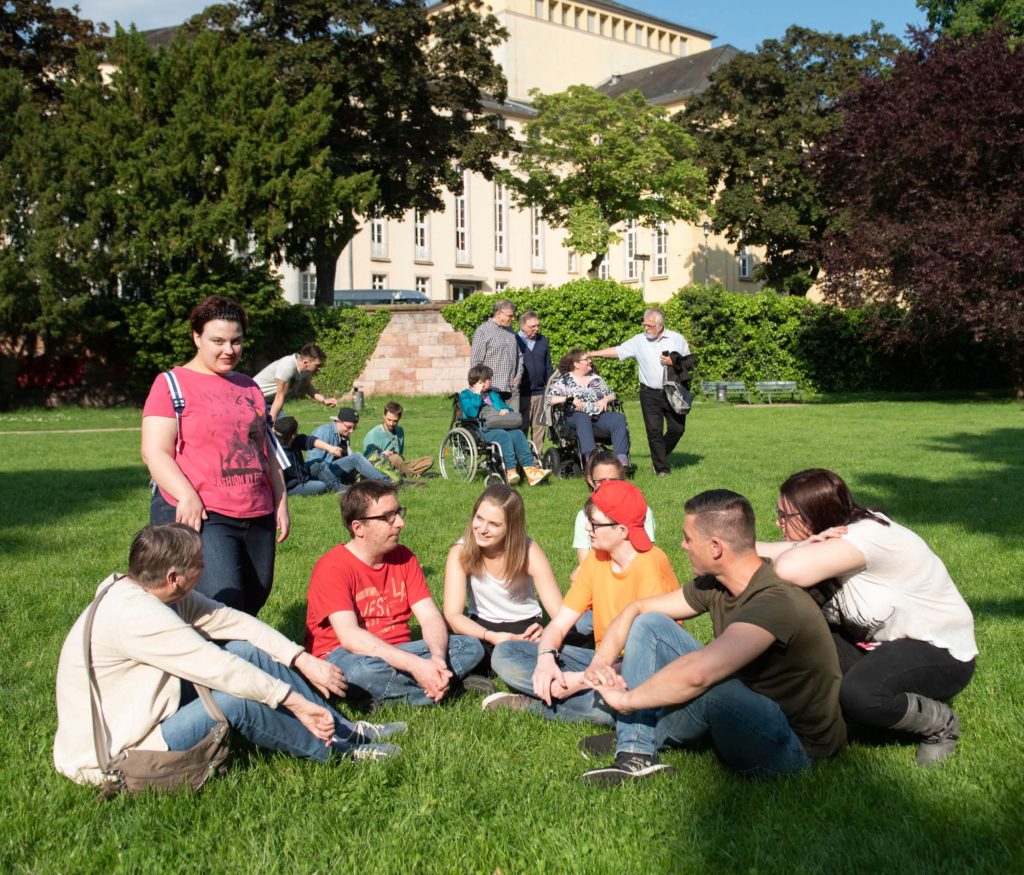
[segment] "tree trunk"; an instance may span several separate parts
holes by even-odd
[[[318,252],[315,263],[316,277],[316,306],[322,308],[330,308],[334,306],[334,300],[335,280],[337,268],[337,262],[342,250],[340,249],[335,252],[328,251],[324,252]]]
[[[593,279],[598,277],[598,272],[602,263],[606,257],[606,253],[597,253],[592,260],[588,269],[587,274],[589,278]]]

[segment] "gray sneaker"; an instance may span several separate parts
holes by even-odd
[[[616,732],[608,732],[585,737],[578,742],[578,750],[581,756],[586,760],[614,755],[616,751],[617,737]]]
[[[336,735],[332,741],[357,745],[380,741],[388,737],[405,733],[408,728],[407,723],[400,721],[381,723],[374,723],[367,721],[357,721],[352,727],[348,735]]]
[[[481,704],[482,711],[507,710],[527,710],[534,700],[526,695],[501,692],[496,692],[486,697]]]
[[[600,786],[614,786],[625,782],[645,779],[659,773],[674,774],[675,768],[661,762],[656,755],[633,752],[622,752],[617,754],[614,761],[610,766],[592,769],[584,773],[581,777],[582,783]]]
[[[355,762],[375,761],[397,757],[401,754],[401,748],[397,745],[385,743],[367,743],[352,747],[348,755]]]
[[[462,679],[461,684],[465,692],[480,694],[488,696],[497,692],[497,686],[489,679],[481,675],[470,674]]]

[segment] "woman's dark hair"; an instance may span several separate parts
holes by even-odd
[[[243,308],[232,299],[218,295],[211,295],[193,308],[190,314],[190,320],[191,330],[196,334],[201,335],[207,321],[220,320],[237,323],[241,328],[243,333],[248,329],[248,318]]]
[[[576,348],[572,350],[560,359],[557,366],[557,370],[563,374],[570,372],[576,363],[586,356],[586,350]]]
[[[848,487],[841,477],[828,469],[813,468],[794,473],[780,486],[779,493],[800,515],[812,532],[816,534],[835,526],[844,526],[860,520],[871,519],[884,525],[890,524],[872,510],[855,503]]]

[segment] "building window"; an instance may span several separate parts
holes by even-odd
[[[538,283],[533,283],[531,287],[533,291],[538,291],[543,289],[546,287],[546,283],[540,282]]]
[[[386,259],[388,256],[386,219],[382,217],[376,217],[371,219],[370,227],[371,249],[371,258]]]
[[[509,283],[505,280],[499,280],[494,282],[494,288],[496,293],[500,293],[505,292],[508,288]]]
[[[571,7],[564,3],[561,8],[561,22],[563,26],[572,26],[571,11]]]
[[[535,17],[543,20],[545,17],[545,9],[546,5],[545,0],[535,0]]]
[[[635,42],[637,45],[644,46],[645,44],[645,28],[640,25],[634,25]]]
[[[587,12],[587,31],[593,34],[596,30],[596,13],[592,12]]]
[[[626,232],[624,244],[624,254],[625,258],[624,271],[624,278],[627,280],[635,280],[637,277],[637,263],[635,259],[637,252],[637,223],[635,219],[629,220]]]
[[[577,252],[569,250],[568,254],[567,263],[567,273],[574,274],[579,272],[579,258]]]
[[[738,275],[740,280],[751,281],[754,279],[754,257],[746,246],[742,246],[739,252],[738,259],[739,264]]]
[[[544,223],[540,208],[534,207],[531,211],[531,268],[534,270],[543,270],[545,266],[544,237]]]
[[[467,283],[453,282],[450,284],[452,301],[457,301],[462,300],[479,291],[479,286],[475,283]]]
[[[605,280],[610,279],[610,271],[609,260],[606,253],[605,256],[602,260],[598,268],[598,278]]]
[[[316,303],[316,275],[315,270],[306,270],[300,272],[299,277],[300,299],[300,303],[311,305]]]
[[[455,199],[455,232],[456,264],[465,265],[470,264],[469,188],[469,171],[462,171],[462,189]]]
[[[668,230],[665,222],[660,222],[656,227],[652,234],[652,249],[654,254],[653,277],[664,277],[668,275]]]
[[[426,276],[415,276],[415,290],[424,294],[428,297],[430,297],[430,278]]]
[[[384,274],[374,273],[371,279],[371,287],[375,290],[382,290],[387,288],[387,275]]]
[[[495,229],[494,250],[495,266],[504,268],[509,266],[509,242],[508,235],[509,213],[509,196],[507,187],[497,182],[494,188],[494,225]]]
[[[429,218],[428,214],[421,210],[416,209],[414,213],[414,260],[419,261],[430,261],[429,225]]]
[[[678,43],[678,52],[679,56],[684,57],[686,56],[686,52],[687,44],[685,38],[679,38]]]

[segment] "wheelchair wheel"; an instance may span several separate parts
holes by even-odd
[[[550,447],[543,453],[542,460],[542,466],[546,469],[552,471],[553,473],[557,472],[562,460],[562,456],[558,448],[554,447]]]
[[[464,428],[455,427],[442,440],[439,450],[439,469],[443,478],[455,480],[472,481],[476,474],[478,461],[476,443],[472,434]]]
[[[491,471],[486,475],[484,483],[486,487],[506,483],[505,479],[501,474]]]

